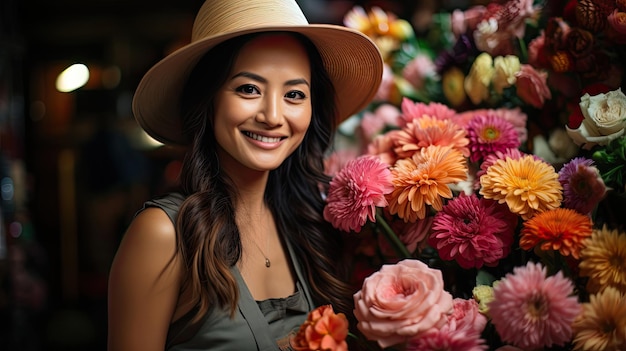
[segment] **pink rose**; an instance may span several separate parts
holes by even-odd
[[[525,102],[537,108],[542,108],[546,99],[551,99],[551,92],[547,85],[547,73],[538,71],[528,64],[522,64],[520,71],[516,75],[517,79],[516,86],[516,90],[519,97]]]
[[[450,319],[449,325],[455,330],[466,330],[471,334],[481,334],[487,323],[487,318],[479,312],[478,303],[473,299],[468,300],[459,298],[455,298],[453,301],[454,307],[454,311]]]
[[[453,312],[453,300],[451,295],[445,291],[441,271],[429,267],[421,261],[412,259],[407,259],[392,265],[383,265],[380,270],[365,279],[362,288],[354,295],[355,307],[354,314],[358,322],[357,327],[368,339],[377,341],[379,345],[383,348],[405,342],[411,338],[417,337],[432,328],[438,329],[447,324],[447,316]]]

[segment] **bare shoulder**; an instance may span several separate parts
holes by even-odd
[[[109,315],[109,348],[115,350],[140,349],[146,350],[163,349],[168,328],[177,305],[182,275],[180,261],[176,252],[176,235],[174,226],[165,212],[157,208],[148,208],[137,215],[129,226],[119,246],[110,270],[108,299]]]

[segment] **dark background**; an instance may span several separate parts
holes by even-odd
[[[132,116],[130,105],[134,88],[146,70],[169,52],[188,42],[193,18],[202,1],[196,0],[161,1],[135,0],[62,0],[50,1],[0,0],[0,205],[0,349],[9,351],[54,350],[106,350],[106,294],[108,269],[120,239],[133,214],[147,198],[168,190],[175,183],[181,154],[178,150],[162,147],[156,148],[145,142]],[[419,32],[428,20],[429,14],[439,6],[453,7],[467,4],[463,1],[355,1],[299,0],[310,22],[340,24],[344,14],[354,5],[379,6],[411,21]],[[74,63],[85,63],[93,72],[85,87],[69,93],[57,92],[54,86],[56,76],[66,67]]]

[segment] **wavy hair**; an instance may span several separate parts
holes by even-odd
[[[251,34],[234,38],[218,45],[202,58],[192,72],[183,94],[183,132],[192,144],[185,157],[181,174],[181,190],[186,198],[180,209],[177,222],[177,249],[186,269],[183,289],[189,289],[197,303],[196,312],[192,322],[197,321],[215,305],[230,311],[231,317],[235,313],[239,296],[237,284],[230,270],[242,256],[242,247],[240,234],[235,221],[234,207],[238,194],[230,179],[220,171],[213,128],[214,100],[217,90],[224,84],[241,47],[259,34]],[[338,271],[345,266],[337,261],[342,255],[342,236],[323,217],[324,200],[321,193],[328,187],[329,178],[324,173],[323,157],[332,142],[336,127],[336,113],[334,89],[315,46],[308,38],[296,33],[289,33],[303,43],[309,55],[311,67],[312,120],[301,145],[276,169],[271,171],[265,193],[265,201],[272,212],[282,238],[292,244],[307,278],[315,304],[332,303],[335,309],[348,314],[351,310],[351,291],[345,278],[347,272]]]

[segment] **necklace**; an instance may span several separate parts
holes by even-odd
[[[253,244],[256,246],[260,253],[264,256],[265,261],[265,265],[268,269],[271,265],[271,262],[267,256],[259,246],[256,242],[257,241],[252,240]],[[269,236],[268,238],[268,243],[269,241]],[[268,245],[267,245],[268,247],[270,246]]]
[[[246,227],[253,228],[260,228],[261,230],[257,231],[265,234],[266,245],[265,245],[268,252],[270,251],[270,233],[273,233],[269,227],[271,225],[267,221],[267,217],[263,218],[265,216],[261,216],[255,223],[261,223],[261,225],[251,226],[246,225]],[[265,266],[270,269],[271,266],[271,261],[259,245],[255,239],[259,236],[252,235],[254,231],[250,231],[252,232],[248,232],[247,239],[253,243],[262,255],[264,258]],[[250,218],[250,223],[252,222],[252,218],[248,215],[243,218]],[[247,214],[247,212],[244,208],[242,211]]]

